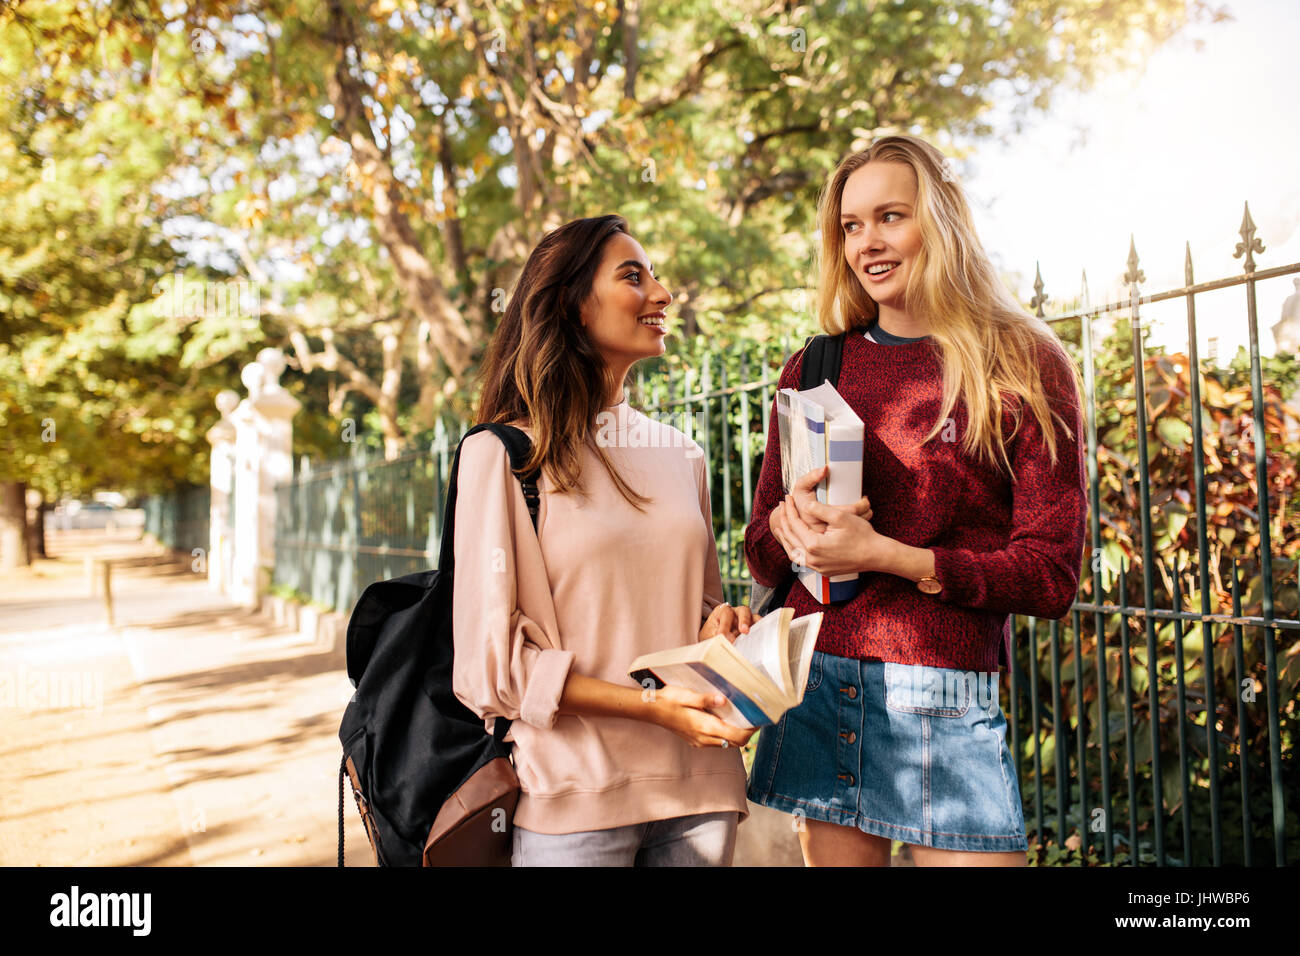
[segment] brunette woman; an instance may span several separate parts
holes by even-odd
[[[707,710],[722,701],[677,687],[645,691],[626,675],[637,656],[724,633],[733,638],[751,623],[750,611],[724,605],[703,454],[695,441],[630,407],[624,389],[635,362],[663,354],[666,312],[672,298],[621,216],[573,220],[545,236],[529,257],[486,356],[478,421],[515,424],[531,437],[541,497],[536,534],[502,443],[490,433],[474,434],[463,444],[455,528],[455,693],[490,726],[498,716],[510,719],[514,758],[522,792],[514,820],[514,865],[730,865],[738,822],[747,815],[744,768],[739,749],[753,732],[726,724]]]

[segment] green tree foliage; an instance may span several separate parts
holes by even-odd
[[[338,431],[342,416],[373,421],[390,455],[446,412],[467,413],[473,372],[524,256],[545,230],[575,216],[617,211],[627,216],[678,294],[675,315],[687,339],[702,331],[717,345],[764,336],[811,280],[814,200],[824,176],[843,153],[881,131],[910,129],[949,144],[953,136],[990,134],[989,106],[997,98],[1020,116],[1049,105],[1051,91],[1132,62],[1193,19],[1216,15],[1202,0],[1118,0],[1101,10],[1081,0],[848,3],[668,2],[337,0],[134,2],[130,7],[68,0],[60,4],[17,4],[6,32],[26,34],[71,77],[89,71],[98,83],[141,93],[110,108],[133,149],[165,161],[148,226],[184,250],[187,281],[248,280],[258,291],[250,315],[157,313],[153,280],[136,284],[127,326],[140,354],[168,355],[184,370],[249,359],[261,344],[285,345],[313,391],[326,394],[327,416],[305,429],[318,440]],[[47,77],[43,89],[82,110],[94,92]],[[74,181],[93,186],[99,175],[87,169]]]
[[[74,53],[83,37],[66,4],[7,14],[0,36],[0,104],[4,131],[0,136],[0,435],[0,457],[7,480],[24,481],[46,494],[81,494],[102,485],[133,485],[144,463],[160,487],[199,473],[190,460],[201,435],[188,408],[199,396],[176,366],[127,350],[126,313],[175,261],[175,253],[150,220],[152,186],[164,169],[169,145],[160,126],[150,125],[147,91],[116,86],[98,61],[89,65]],[[100,56],[117,58],[119,47],[104,37]]]
[[[111,487],[130,494],[207,481],[205,430],[217,418],[213,398],[218,390],[238,384],[239,368],[261,341],[255,315],[241,314],[225,301],[231,274],[186,254],[184,232],[176,224],[196,220],[202,204],[174,187],[201,139],[204,92],[163,81],[165,38],[149,34],[147,21],[115,17],[99,6],[65,2],[10,6],[0,13],[0,107],[4,119],[0,152],[0,480],[26,483],[48,499]],[[323,418],[324,398],[313,403]],[[179,36],[171,44],[188,50]]]

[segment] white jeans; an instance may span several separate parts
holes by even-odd
[[[565,834],[544,834],[513,826],[512,866],[731,866],[734,853],[739,814],[735,811],[720,811],[646,822],[619,827]]]

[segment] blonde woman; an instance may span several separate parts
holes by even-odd
[[[918,865],[1025,865],[1027,844],[1019,789],[998,697],[998,668],[1005,655],[1010,613],[1060,619],[1072,604],[1080,575],[1086,511],[1080,387],[1071,359],[1046,323],[1024,311],[1005,290],[976,235],[967,203],[941,152],[915,137],[891,135],[842,160],[823,190],[819,211],[821,242],[819,321],[825,333],[845,336],[838,390],[865,422],[863,497],[853,508],[822,505],[812,495],[819,472],[802,477],[791,496],[783,495],[775,411],[744,547],[752,576],[762,585],[777,586],[796,562],[828,574],[862,572],[858,596],[826,610],[804,702],[760,736],[747,794],[752,801],[802,816],[800,841],[807,865],[889,865],[891,839],[908,844]],[[796,582],[785,601],[799,615],[823,608]],[[802,353],[784,368],[780,387],[799,387]]]

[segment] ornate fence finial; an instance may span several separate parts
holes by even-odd
[[[1130,251],[1127,262],[1128,270],[1123,277],[1124,281],[1130,285],[1135,285],[1146,281],[1146,277],[1144,271],[1139,268],[1139,259],[1136,251],[1134,237],[1131,234]]]
[[[238,393],[230,389],[225,389],[218,393],[215,400],[216,406],[220,412],[223,420],[228,418],[238,405],[240,401]]]
[[[255,361],[266,371],[262,381],[262,387],[264,391],[274,391],[282,388],[279,379],[286,367],[286,362],[282,352],[278,349],[268,347],[259,351]]]
[[[1244,214],[1239,233],[1243,237],[1243,241],[1236,244],[1233,257],[1238,258],[1245,254],[1244,270],[1247,274],[1255,271],[1254,252],[1262,253],[1265,249],[1260,239],[1255,236],[1256,226],[1250,214],[1247,201],[1244,210]]]
[[[1090,296],[1086,272],[1084,268],[1081,275],[1081,308],[1086,311],[1090,308]]]
[[[241,380],[248,391],[250,399],[255,401],[260,397],[266,374],[266,367],[256,362],[245,365],[241,372]]]
[[[1190,243],[1188,240],[1185,246],[1186,250],[1185,257],[1185,285],[1190,287],[1194,284],[1193,271],[1193,264],[1190,249]]]
[[[1049,299],[1043,294],[1044,284],[1041,275],[1041,270],[1036,260],[1036,276],[1034,284],[1034,288],[1036,293],[1030,302],[1030,307],[1036,309],[1036,315],[1039,317],[1045,317],[1043,306]]]

